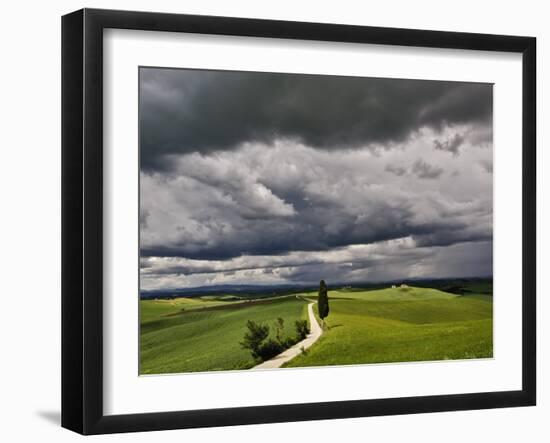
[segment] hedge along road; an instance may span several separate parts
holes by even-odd
[[[308,304],[308,314],[310,325],[310,332],[305,339],[299,342],[273,358],[253,367],[252,369],[267,369],[278,368],[282,365],[303,352],[301,350],[306,350],[316,342],[322,334],[322,329],[318,323],[313,312],[313,308],[314,302]]]

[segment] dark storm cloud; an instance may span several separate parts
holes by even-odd
[[[367,244],[412,235],[422,238],[437,230],[437,224],[425,224],[419,225],[413,222],[413,213],[409,210],[380,205],[375,208],[371,214],[360,217],[344,213],[336,214],[336,207],[331,208],[331,224],[334,228],[327,231],[326,208],[318,207],[303,210],[298,219],[294,218],[286,220],[263,220],[257,219],[252,222],[242,224],[240,228],[231,235],[218,234],[212,231],[208,242],[193,242],[190,237],[183,237],[184,241],[163,246],[146,246],[141,248],[141,256],[187,257],[193,259],[220,260],[246,255],[269,255],[285,253],[292,250],[309,251],[323,251],[354,244]],[[450,244],[453,231],[443,236]],[[464,225],[455,224],[454,228],[458,230],[465,229]]]
[[[384,144],[406,140],[413,132],[424,126],[438,129],[458,124],[475,124],[485,127],[492,119],[492,86],[488,84],[346,77],[217,71],[203,71],[142,68],[140,72],[140,141],[141,165],[143,170],[160,170],[169,168],[173,155],[198,151],[202,153],[234,149],[247,142],[259,142],[269,144],[281,139],[291,139],[312,147],[328,150],[363,147],[369,144]]]
[[[448,151],[454,155],[458,155],[460,146],[464,143],[465,139],[464,135],[462,135],[457,133],[451,138],[443,141],[439,140],[434,140],[434,145],[435,149],[444,151]]]
[[[416,243],[419,247],[432,246],[447,246],[459,243],[466,242],[487,241],[492,240],[492,229],[487,229],[483,231],[478,231],[472,230],[465,227],[459,230],[445,229],[438,230],[428,234],[412,235]]]
[[[431,165],[428,163],[421,160],[417,160],[414,164],[412,168],[412,172],[420,178],[425,179],[436,179],[444,172],[443,168]]]
[[[291,256],[284,258],[280,256],[263,259],[260,257],[255,256],[242,260],[238,260],[235,262],[228,261],[196,260],[191,259],[181,263],[177,261],[170,263],[170,257],[165,257],[161,267],[155,266],[150,257],[145,257],[141,259],[140,264],[142,271],[157,275],[165,275],[180,274],[185,275],[218,273],[216,272],[233,273],[245,270],[256,270],[261,269],[267,272],[271,272],[275,269],[283,267],[297,267],[309,265],[320,265],[324,263],[322,260],[301,256],[296,258]],[[219,265],[223,262],[223,266]]]
[[[321,276],[331,282],[380,281],[419,277],[431,278],[481,276],[488,276],[492,274],[492,241],[485,241],[460,243],[446,247],[436,246],[419,246],[411,242],[393,241],[364,246],[360,248],[343,248],[324,253],[307,254],[296,252],[285,257],[277,256],[256,257],[246,256],[227,261],[210,262],[168,258],[156,259],[148,259],[147,267],[142,267],[142,278],[147,282],[162,282],[161,287],[180,281],[182,277],[193,280],[198,283],[218,279],[217,283],[230,282],[251,282],[280,281],[299,283],[316,283]],[[179,266],[185,262],[185,275],[180,274]],[[313,256],[318,260],[310,260]]]
[[[403,167],[393,165],[389,164],[390,165],[386,165],[385,170],[394,174],[397,176],[401,176],[405,174],[407,171],[407,169]]]
[[[491,240],[492,231],[478,232],[470,230],[466,222],[438,222],[418,224],[413,221],[413,214],[388,207],[378,207],[375,215],[361,219],[349,218],[343,215],[331,221],[339,226],[334,232],[326,233],[326,226],[317,212],[303,212],[301,220],[294,220],[249,224],[230,236],[219,237],[213,236],[210,242],[196,243],[188,241],[161,246],[152,246],[142,247],[140,252],[143,257],[185,257],[197,260],[224,260],[247,255],[272,255],[283,254],[293,250],[302,251],[325,251],[350,245],[367,244],[411,236],[419,246],[445,246],[467,241]],[[213,270],[207,266],[192,269],[184,266],[174,268],[171,272],[184,274],[191,273],[209,272]],[[290,261],[285,266],[304,265]],[[307,264],[319,264],[315,260]],[[250,267],[233,269],[251,269]],[[314,223],[315,218],[320,222]]]
[[[142,289],[233,283],[315,282],[322,278],[334,281],[358,281],[416,277],[491,275],[492,266],[492,85],[469,83],[160,69],[140,69],[140,244]]]
[[[213,155],[188,154],[182,157],[171,173],[142,173],[142,209],[149,213],[148,222],[141,230],[141,254],[145,257],[184,257],[197,260],[224,260],[245,255],[275,255],[295,251],[325,251],[350,245],[368,244],[411,236],[423,245],[448,245],[460,242],[491,238],[491,194],[479,195],[475,183],[489,180],[483,168],[476,169],[479,177],[470,173],[462,180],[449,176],[443,179],[443,167],[416,159],[404,174],[390,170],[386,158],[349,151],[344,153],[326,152],[300,146],[276,145],[270,148],[259,146]],[[455,165],[468,172],[471,168],[470,159],[465,158]],[[445,154],[439,153],[442,160],[457,162]],[[178,272],[189,273],[190,269],[182,267]],[[420,143],[428,153],[432,147]],[[488,156],[490,151],[479,151]]]

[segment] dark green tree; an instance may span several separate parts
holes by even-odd
[[[276,339],[278,342],[282,342],[283,338],[284,328],[284,319],[280,317],[278,317],[276,321],[274,326],[276,331]]]
[[[248,330],[245,334],[243,340],[240,344],[242,348],[250,350],[251,353],[254,359],[258,360],[262,358],[261,351],[262,345],[264,341],[269,335],[269,326],[267,325],[258,324],[252,320],[248,320],[246,325]]]
[[[320,280],[320,287],[318,295],[318,303],[317,301],[318,309],[319,316],[324,324],[326,323],[324,319],[328,316],[329,312],[328,291],[327,286],[324,280]]]
[[[297,341],[300,341],[306,338],[310,331],[309,329],[307,320],[296,320],[295,323],[295,327],[297,335]]]

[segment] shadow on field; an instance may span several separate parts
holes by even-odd
[[[252,299],[240,302],[233,302],[221,305],[202,307],[201,308],[187,309],[183,308],[179,311],[171,313],[161,315],[161,317],[173,317],[187,314],[191,313],[195,313],[209,311],[229,310],[246,308],[255,306],[259,305],[268,304],[278,303],[294,299],[294,296],[281,296],[277,297],[262,299]]]

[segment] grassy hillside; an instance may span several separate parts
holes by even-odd
[[[330,327],[308,351],[287,363],[286,367],[335,365],[478,358],[492,357],[492,323],[493,305],[492,288],[485,287],[473,288],[466,294],[454,294],[431,288],[409,287],[364,290],[351,288],[329,291],[330,314],[326,321]],[[249,351],[240,348],[247,320],[270,324],[274,336],[273,324],[279,316],[285,320],[285,337],[295,335],[294,322],[298,319],[307,319],[307,300],[316,301],[316,294],[302,292],[301,296],[265,297],[253,300],[233,295],[208,296],[167,300],[140,300],[140,374],[153,374],[202,371],[246,369],[255,365]]]
[[[241,349],[239,344],[246,330],[247,319],[262,323],[267,323],[271,326],[279,316],[285,320],[285,336],[295,335],[294,322],[298,319],[307,319],[307,302],[303,299],[292,296],[272,300],[250,301],[226,301],[228,298],[181,298],[174,300],[140,300],[141,327],[140,332],[140,374],[150,374],[241,369],[250,368],[255,364],[248,350]]]
[[[414,300],[447,299],[454,298],[454,294],[447,293],[436,289],[426,288],[407,287],[403,288],[393,288],[369,290],[358,290],[352,289],[348,290],[344,289],[334,291],[330,291],[329,296],[332,298],[354,299],[366,301],[392,301],[405,300],[409,301]]]
[[[331,327],[306,354],[297,357],[284,366],[291,367],[375,363],[492,357],[492,297],[485,295],[461,296],[426,288],[389,289],[366,291],[345,290],[329,292],[330,314],[326,323]]]
[[[223,300],[223,298],[218,299],[194,298],[179,298],[171,300],[169,299],[149,300],[140,300],[140,320],[141,324],[147,323],[151,321],[160,319],[164,316],[168,316],[187,311],[202,308],[227,305],[229,302]]]

